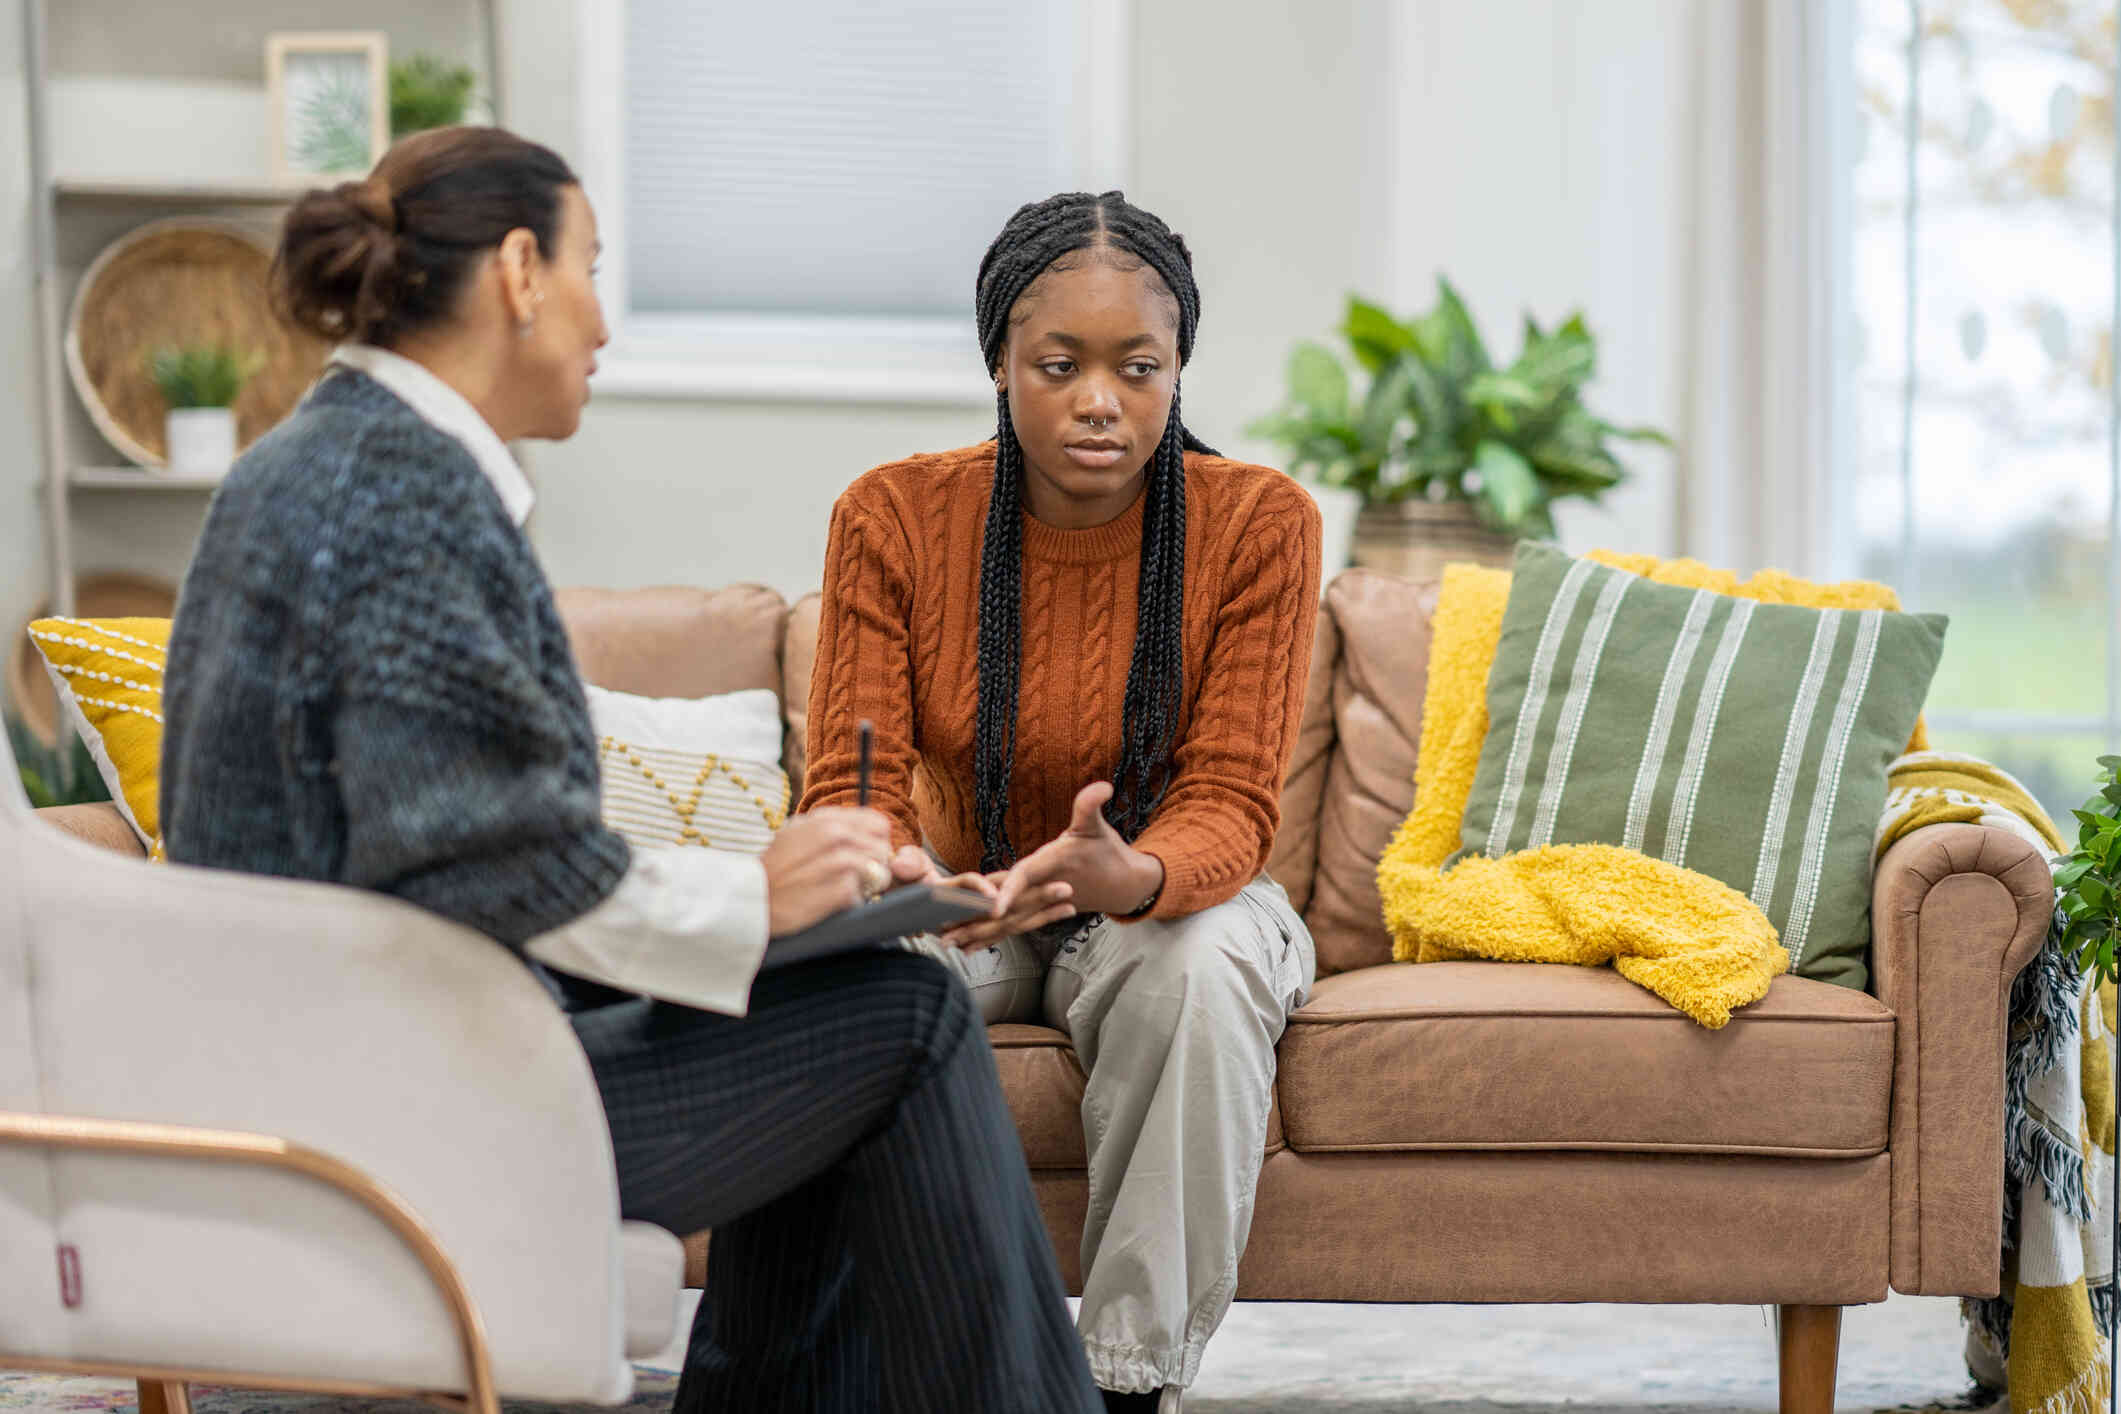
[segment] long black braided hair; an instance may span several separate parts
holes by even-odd
[[[1147,466],[1137,626],[1123,702],[1123,744],[1105,817],[1130,843],[1142,832],[1168,788],[1183,687],[1183,603],[1186,506],[1183,451],[1214,452],[1183,428],[1176,384],[1162,439]],[[975,307],[978,336],[990,375],[999,369],[1015,305],[1038,279],[1066,256],[1083,251],[1152,270],[1177,302],[1179,367],[1190,359],[1200,308],[1189,249],[1162,221],[1113,192],[1064,193],[1019,208],[989,247],[979,266]],[[1014,759],[1021,657],[1023,452],[1014,429],[1006,391],[998,389],[995,475],[984,533],[980,581],[975,781],[975,808],[982,839],[984,872],[1005,869],[1017,858],[1006,825]]]

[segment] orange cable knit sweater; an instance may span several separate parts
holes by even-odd
[[[831,523],[818,654],[808,713],[808,775],[801,808],[854,803],[857,723],[866,716],[876,725],[872,803],[892,817],[898,843],[926,841],[953,872],[977,869],[982,851],[973,807],[979,565],[994,459],[993,443],[891,463],[867,473],[838,500]],[[1167,877],[1153,917],[1186,916],[1233,897],[1265,866],[1279,821],[1278,797],[1299,726],[1317,611],[1322,541],[1317,508],[1299,485],[1272,469],[1188,453],[1183,699],[1171,789],[1135,846],[1160,858]],[[1009,837],[1023,855],[1065,830],[1078,789],[1109,777],[1120,755],[1122,703],[1135,632],[1143,501],[1096,529],[1065,531],[1025,515],[1022,660]]]

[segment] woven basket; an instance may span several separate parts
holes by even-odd
[[[73,384],[98,429],[122,455],[141,466],[166,467],[165,402],[149,373],[148,362],[155,351],[172,346],[216,345],[263,357],[262,367],[244,386],[234,405],[239,452],[286,417],[322,369],[331,345],[282,324],[272,312],[266,288],[271,254],[238,227],[171,219],[142,226],[105,248],[83,277],[69,319],[65,352]]]
[[[115,571],[86,574],[75,582],[75,618],[90,619],[172,617],[177,593],[166,581],[136,573]],[[59,734],[58,704],[39,652],[27,633],[27,624],[51,614],[49,603],[40,604],[14,635],[6,672],[6,696],[9,705],[38,739],[48,746],[56,744]]]

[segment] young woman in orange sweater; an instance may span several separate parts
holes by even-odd
[[[1178,375],[1192,351],[1200,303],[1186,244],[1160,221],[1115,193],[1063,194],[1018,210],[984,256],[975,289],[978,335],[999,403],[994,441],[881,466],[854,483],[833,511],[803,809],[852,803],[857,790],[857,722],[876,724],[872,802],[894,822],[898,878],[978,871],[1000,884],[1007,912],[935,942],[963,973],[988,1020],[1040,1021],[1067,1032],[1088,1075],[1083,1111],[1090,1192],[1082,1245],[1081,1335],[1109,1407],[1175,1409],[1232,1297],[1264,1145],[1279,1035],[1313,980],[1314,948],[1302,922],[1264,871],[1278,823],[1278,794],[1297,733],[1319,593],[1320,519],[1306,492],[1278,471],[1219,458],[1182,427]]]

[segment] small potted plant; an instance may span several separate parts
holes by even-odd
[[[1579,313],[1549,333],[1527,316],[1522,350],[1512,364],[1498,369],[1464,303],[1447,281],[1439,279],[1439,301],[1429,313],[1403,322],[1373,303],[1351,296],[1340,332],[1370,381],[1358,395],[1340,355],[1315,342],[1300,343],[1291,355],[1285,404],[1247,430],[1282,445],[1289,470],[1361,496],[1354,546],[1355,563],[1415,578],[1434,577],[1448,560],[1506,564],[1519,537],[1553,538],[1552,502],[1572,495],[1593,500],[1625,479],[1626,471],[1608,448],[1608,439],[1669,442],[1655,429],[1614,427],[1585,408],[1580,392],[1596,371],[1596,343]]]
[[[5,732],[25,791],[33,809],[109,800],[109,795],[87,746],[71,731],[62,726],[57,743],[49,745],[10,711],[4,715]]]
[[[391,63],[389,70],[389,116],[393,140],[414,133],[463,123],[477,81],[471,68],[426,53]]]
[[[2077,848],[2057,862],[2054,875],[2057,908],[2056,923],[2063,948],[2076,959],[2080,973],[2095,973],[2100,983],[2114,981],[2121,972],[2116,946],[2121,944],[2121,756],[2100,756],[2099,791],[2074,813],[2080,827]]]
[[[2080,976],[2088,975],[2094,988],[2121,980],[2121,867],[2121,756],[2109,755],[2099,757],[2098,792],[2073,813],[2079,825],[2077,848],[2055,861],[2053,878],[2056,906],[2050,935],[2073,960]],[[2121,1225],[2121,1166],[2112,1176],[2109,1215]],[[2121,1130],[2121,1085],[2115,1085],[2114,1125]],[[2103,1334],[2113,1341],[2115,1332],[2111,1323]]]
[[[232,404],[260,362],[253,356],[240,355],[226,346],[202,345],[158,350],[150,359],[150,374],[167,404],[166,439],[168,468],[173,472],[225,474],[236,454],[236,424]]]

